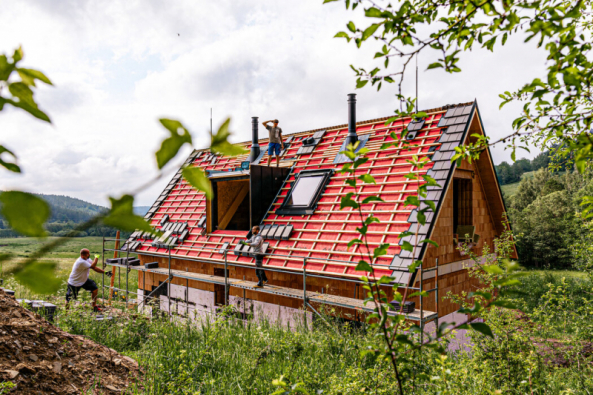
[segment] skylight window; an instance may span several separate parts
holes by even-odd
[[[316,176],[302,177],[297,180],[295,185],[293,189],[289,200],[288,205],[293,206],[302,206],[306,207],[311,205],[312,202],[315,197],[315,193],[319,188],[322,182],[325,177],[322,175]]]
[[[289,215],[293,214],[300,215],[313,214],[317,203],[334,170],[318,170],[316,171],[303,171],[298,174],[298,178],[293,182],[292,187],[280,208],[276,212],[276,214],[283,215]]]

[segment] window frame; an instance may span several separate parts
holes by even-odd
[[[334,169],[324,169],[322,170],[312,170],[302,171],[297,174],[295,180],[292,182],[291,187],[282,204],[274,213],[278,215],[309,215],[313,214],[317,206],[317,204],[331,178],[334,173]],[[288,203],[290,200],[293,192],[299,180],[303,177],[314,177],[317,176],[323,176],[321,181],[311,200],[310,204],[306,206],[295,206]]]
[[[453,233],[455,234],[459,226],[474,226],[473,199],[473,180],[459,177],[455,177],[452,181],[453,193]]]

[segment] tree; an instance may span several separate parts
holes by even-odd
[[[514,217],[514,228],[520,235],[517,239],[517,248],[524,265],[540,267],[564,268],[571,267],[573,262],[572,245],[577,241],[578,223],[575,218],[572,204],[569,194],[564,190],[559,190],[538,197],[521,212],[517,213]],[[557,182],[552,179],[545,184]]]
[[[546,0],[509,0],[505,1],[483,0],[415,0],[392,3],[381,3],[371,0],[345,0],[346,8],[354,10],[360,6],[367,18],[361,27],[350,21],[346,31],[337,32],[336,37],[344,38],[360,47],[371,40],[378,45],[374,58],[379,62],[372,70],[351,66],[356,76],[356,87],[374,86],[379,90],[385,84],[396,84],[400,106],[395,110],[396,116],[414,114],[415,98],[404,96],[402,87],[406,69],[414,57],[422,52],[433,60],[428,69],[442,68],[449,73],[461,73],[460,59],[478,47],[494,51],[497,44],[504,45],[510,38],[537,42],[537,46],[548,53],[546,64],[548,73],[542,78],[536,76],[515,91],[501,93],[501,106],[514,102],[523,103],[522,113],[512,122],[514,132],[493,143],[481,135],[474,143],[457,148],[455,159],[476,158],[488,145],[503,143],[511,149],[511,156],[514,161],[517,148],[527,149],[526,144],[531,143],[543,148],[554,149],[554,155],[563,158],[570,157],[580,171],[584,171],[586,165],[593,157],[593,136],[590,131],[593,123],[593,63],[591,59],[592,44],[590,40],[592,5],[590,1]],[[323,0],[327,3],[338,0]]]

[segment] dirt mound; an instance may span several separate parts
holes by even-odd
[[[133,359],[120,355],[115,351],[81,336],[71,335],[54,326],[36,314],[20,306],[13,297],[9,296],[0,289],[0,382],[10,381],[16,385],[9,394],[75,394],[84,393],[109,394],[129,392],[128,387],[137,382],[139,371],[138,365]]]

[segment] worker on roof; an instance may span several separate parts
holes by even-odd
[[[96,305],[96,300],[98,292],[98,288],[95,282],[89,278],[89,273],[91,269],[98,273],[104,273],[109,277],[111,277],[111,272],[106,272],[102,269],[96,266],[100,255],[95,255],[94,260],[90,261],[90,251],[85,248],[80,251],[80,257],[75,262],[68,280],[66,298],[66,308],[68,308],[69,301],[73,298],[77,300],[78,293],[81,288],[91,292],[93,311],[101,311]]]
[[[258,279],[257,287],[263,287],[268,281],[267,277],[263,269],[257,269],[263,267],[263,246],[264,242],[263,237],[259,234],[260,230],[259,226],[254,226],[252,229],[252,236],[249,240],[245,241],[241,241],[241,244],[248,245],[253,247],[253,252],[255,256],[256,261],[256,275]]]
[[[273,153],[275,153],[276,159],[276,166],[279,167],[281,149],[284,150],[284,144],[282,140],[282,129],[278,127],[279,120],[275,119],[276,120],[269,120],[262,123],[269,132],[268,158],[268,166],[270,166]],[[268,125],[272,121],[273,126]]]

